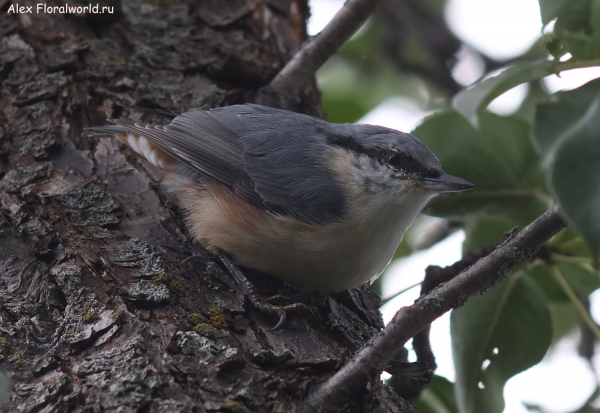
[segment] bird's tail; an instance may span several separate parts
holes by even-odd
[[[85,128],[86,133],[92,136],[99,137],[115,137],[124,143],[141,156],[160,169],[167,171],[173,169],[175,162],[174,158],[148,140],[147,138],[125,126],[121,125],[105,125]]]
[[[127,133],[127,129],[125,127],[118,125],[108,125],[104,126],[97,126],[93,127],[85,128],[86,133],[91,136],[98,137],[113,137],[117,134],[123,134]]]

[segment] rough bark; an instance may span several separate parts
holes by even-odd
[[[313,307],[315,316],[291,314],[283,330],[269,331],[277,319],[256,312],[237,291],[232,278],[218,264],[179,267],[180,261],[201,248],[190,241],[182,222],[182,213],[163,190],[154,169],[115,140],[85,137],[83,127],[101,124],[109,116],[149,117],[127,106],[139,105],[179,111],[194,107],[206,108],[252,101],[258,89],[267,84],[306,39],[307,0],[104,1],[101,5],[115,7],[115,14],[7,14],[10,3],[0,0],[0,368],[11,377],[13,385],[6,412],[206,412],[288,412],[300,409],[309,390],[330,377],[381,328],[377,298],[364,288],[333,298],[299,289],[262,275],[250,274],[264,296],[282,293],[292,301],[301,301]],[[344,411],[409,412],[413,409],[373,376],[365,389],[349,399]],[[319,94],[312,82],[291,109],[319,116]],[[35,1],[18,2],[35,9]],[[71,0],[70,5],[90,4]]]

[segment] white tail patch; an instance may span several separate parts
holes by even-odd
[[[177,163],[176,159],[155,145],[145,137],[133,132],[128,132],[124,133],[116,133],[115,137],[127,145],[139,155],[143,157],[155,166],[163,176],[162,184],[165,190],[171,193],[180,191],[184,191],[194,186],[194,181],[191,179],[173,172]]]
[[[167,155],[150,142],[144,137],[138,134],[132,132],[128,132],[125,134],[118,134],[117,137],[124,142],[136,152],[158,168],[165,169],[169,167],[171,162],[168,155]]]

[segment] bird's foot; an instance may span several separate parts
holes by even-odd
[[[289,302],[288,298],[282,295],[278,294],[264,299],[265,302],[276,305],[277,303],[288,302]]]
[[[224,252],[220,252],[218,256],[242,290],[245,296],[247,296],[256,309],[260,311],[277,315],[280,317],[278,323],[270,330],[272,331],[281,327],[285,321],[289,311],[307,311],[313,314],[312,310],[304,304],[298,303],[282,306],[271,304],[275,301],[279,301],[285,297],[278,295],[265,299],[259,296],[253,284],[247,278],[239,268],[232,260],[230,256]]]

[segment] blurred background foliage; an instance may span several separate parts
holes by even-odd
[[[593,372],[596,345],[600,339],[600,330],[590,314],[590,295],[599,288],[598,255],[600,247],[600,79],[571,90],[551,93],[541,81],[545,76],[579,68],[600,66],[600,0],[539,0],[541,20],[540,37],[525,54],[506,60],[497,60],[460,41],[445,21],[446,0],[386,0],[365,26],[317,73],[327,120],[336,123],[355,123],[388,99],[399,99],[427,115],[412,132],[433,150],[448,173],[473,181],[476,190],[436,198],[424,212],[441,220],[418,219],[399,246],[395,259],[409,256],[418,250],[431,247],[461,228],[465,233],[463,253],[501,242],[509,230],[526,225],[557,202],[571,227],[559,234],[530,261],[511,272],[503,283],[472,299],[462,308],[452,312],[450,326],[456,383],[438,376],[415,404],[423,412],[501,413],[504,409],[503,388],[508,379],[538,363],[558,340],[578,330],[577,354],[587,360]],[[528,92],[515,112],[504,116],[487,111],[488,103],[520,84],[528,84]],[[598,381],[577,412],[600,412]],[[523,407],[536,412],[558,411],[531,404]],[[465,64],[473,79],[465,81]],[[381,283],[373,286],[381,294]]]

